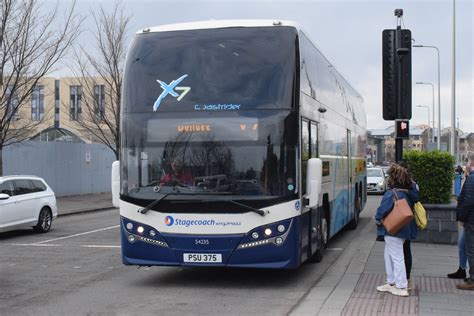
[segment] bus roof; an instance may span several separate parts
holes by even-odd
[[[137,34],[155,32],[178,31],[186,30],[209,29],[219,28],[240,27],[258,27],[281,26],[292,26],[300,30],[300,26],[296,22],[283,20],[243,20],[211,20],[194,22],[184,23],[170,24],[146,28],[143,29],[137,32]]]

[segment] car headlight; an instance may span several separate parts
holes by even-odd
[[[383,179],[382,181],[379,181],[378,184],[380,186],[382,186],[384,183]]]

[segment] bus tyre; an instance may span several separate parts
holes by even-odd
[[[328,227],[326,218],[322,218],[321,220],[320,229],[320,234],[319,238],[320,240],[320,246],[315,252],[309,259],[309,262],[316,263],[321,262],[323,258],[324,252],[327,244],[328,236]]]
[[[359,220],[360,213],[361,209],[361,198],[357,196],[355,200],[354,214],[354,218],[353,219],[349,224],[349,229],[355,230],[357,227]]]
[[[38,224],[34,227],[34,231],[38,233],[45,233],[49,231],[51,227],[52,219],[51,211],[47,208],[45,207],[41,209],[38,220]]]

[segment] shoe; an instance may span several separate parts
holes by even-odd
[[[395,286],[394,286],[389,289],[389,292],[394,295],[404,297],[408,297],[409,295],[407,288],[398,288]]]
[[[382,235],[380,235],[376,237],[376,241],[384,242],[384,236]]]
[[[465,279],[466,277],[466,270],[459,267],[457,271],[453,273],[448,274],[447,276],[448,278],[457,279]]]
[[[377,287],[377,291],[382,292],[390,292],[390,289],[394,287],[394,286],[395,285],[391,284],[388,283]]]
[[[457,289],[464,290],[474,290],[474,281],[467,280],[469,281],[462,283],[456,285]]]

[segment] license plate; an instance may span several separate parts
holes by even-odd
[[[222,254],[212,254],[192,253],[184,253],[183,256],[183,262],[190,263],[222,263]]]

